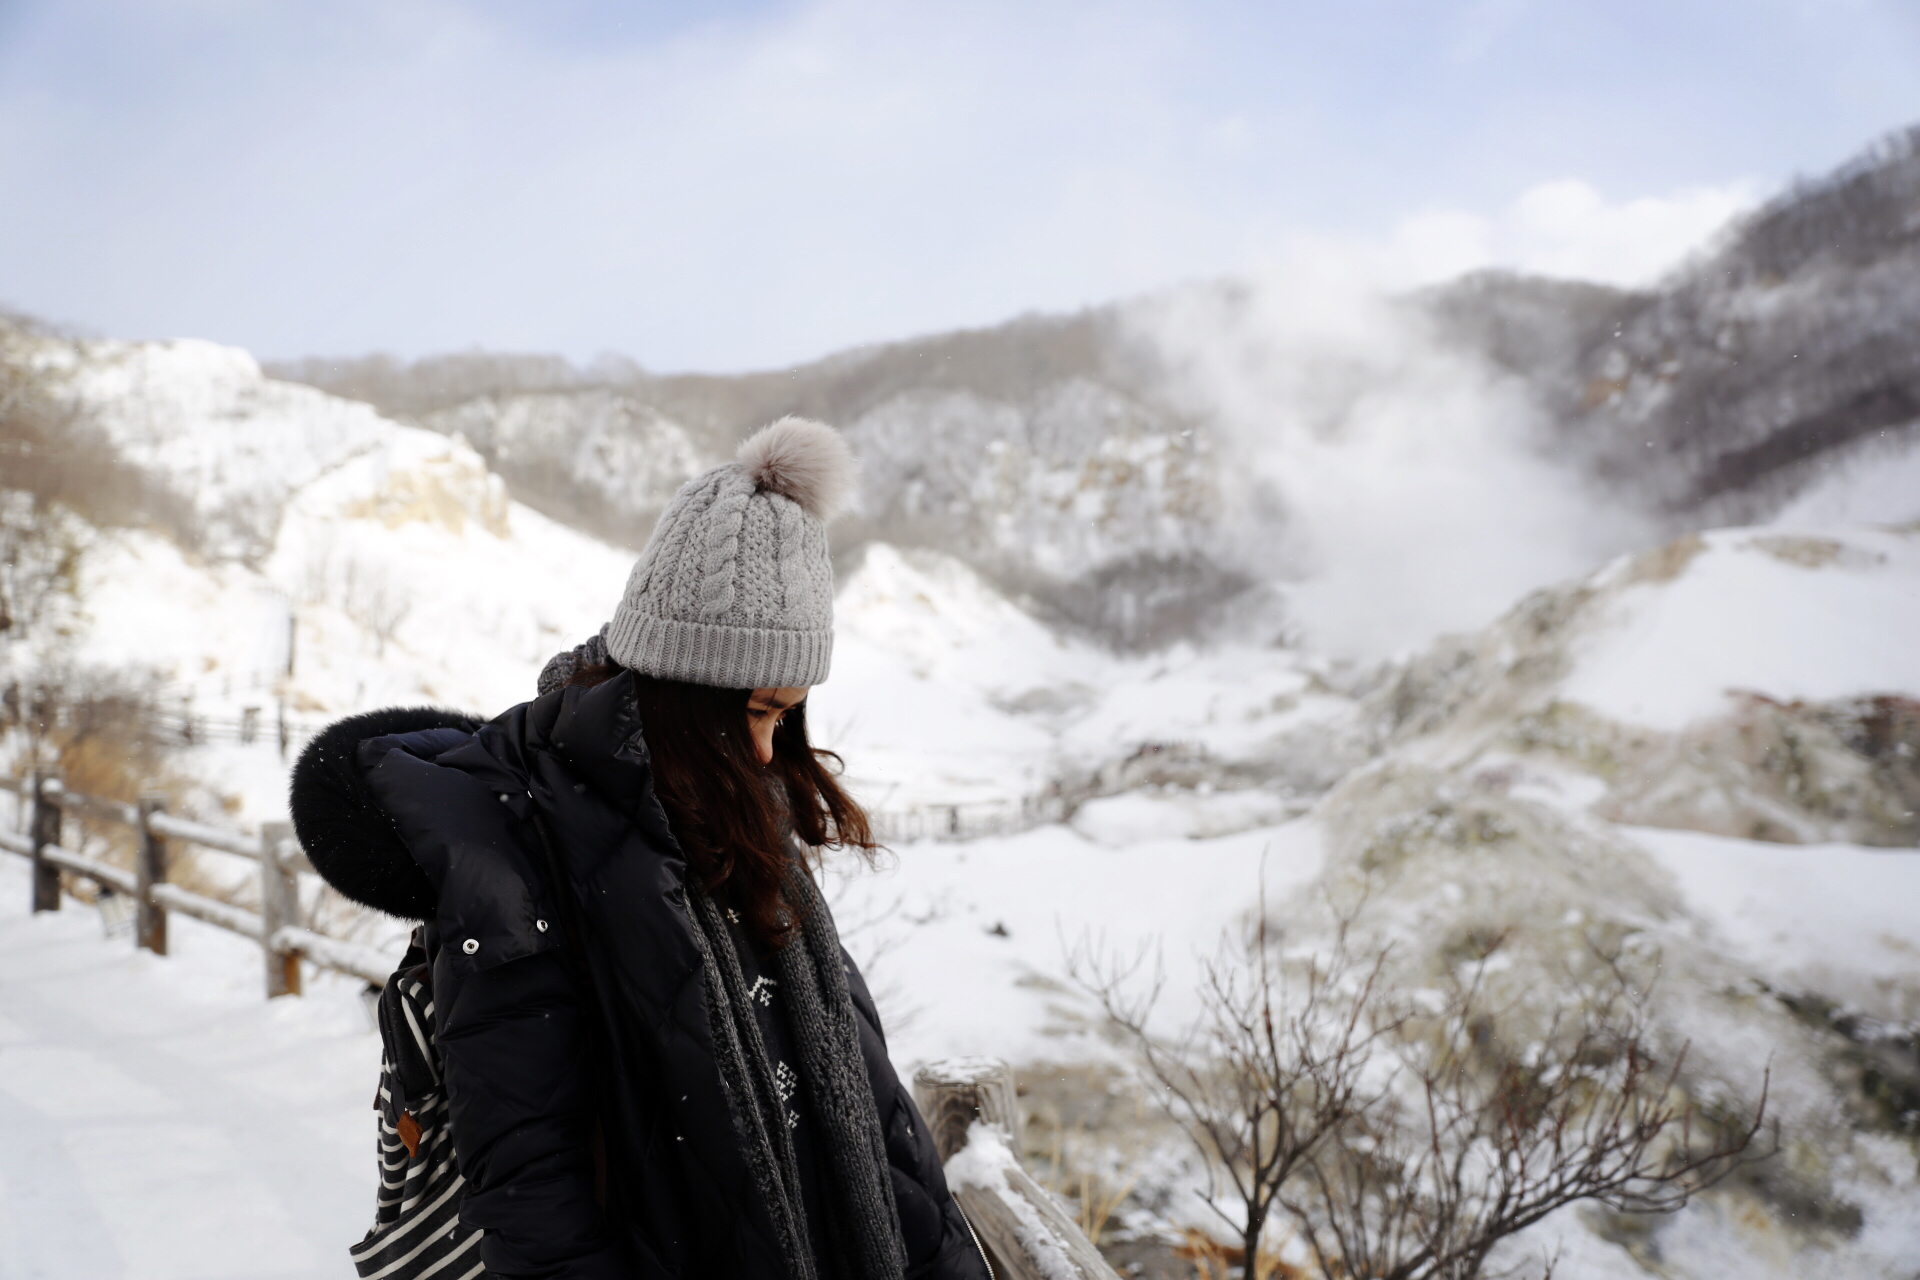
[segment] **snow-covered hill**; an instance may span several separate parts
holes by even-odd
[[[552,357],[443,356],[405,367],[387,358],[289,362],[284,375],[366,400],[407,421],[467,436],[529,503],[619,542],[639,541],[676,476],[782,412],[807,412],[848,429],[869,460],[861,520],[841,528],[843,549],[869,539],[945,551],[1040,612],[1112,644],[1141,648],[1256,625],[1350,655],[1404,653],[1441,630],[1479,627],[1529,586],[1581,574],[1613,554],[1693,529],[1765,520],[1839,471],[1920,466],[1920,367],[1911,338],[1920,290],[1920,129],[1895,135],[1832,175],[1799,184],[1734,226],[1722,242],[1647,292],[1485,273],[1398,300],[1380,300],[1333,267],[1185,286],[1068,316],[1042,316],[845,352],[798,368],[739,375],[655,375],[614,360],[582,371]]]
[[[79,523],[72,531],[74,616],[53,636],[10,635],[11,679],[29,675],[33,663],[147,674],[161,703],[181,717],[235,725],[251,718],[261,726],[256,744],[219,743],[199,748],[193,768],[231,797],[244,820],[276,816],[285,807],[275,729],[281,716],[304,725],[379,704],[432,702],[490,713],[519,700],[546,656],[598,626],[630,563],[629,554],[577,533],[511,500],[501,480],[461,441],[385,420],[367,408],[265,378],[247,354],[198,342],[141,345],[45,343],[44,355],[67,375],[66,386],[121,457],[192,504],[187,531]]]
[[[1815,530],[1778,526],[1697,534],[1615,562],[1585,580],[1535,593],[1485,633],[1445,641],[1413,662],[1374,702],[1397,745],[1447,769],[1479,768],[1589,796],[1597,813],[1620,820],[1780,841],[1839,839],[1908,848],[1920,841],[1920,651],[1909,640],[1920,625],[1920,530],[1913,526]]]
[[[489,715],[525,698],[544,659],[596,630],[613,609],[633,557],[513,501],[500,477],[462,439],[399,424],[358,405],[264,377],[247,354],[198,342],[143,344],[47,342],[41,351],[115,450],[156,485],[192,499],[189,537],[164,528],[74,523],[73,617],[56,629],[59,660],[85,667],[149,672],[179,714],[233,725],[256,713],[263,735],[252,749],[217,741],[184,755],[230,791],[244,820],[278,815],[280,759],[271,732],[282,710],[301,725],[391,703],[435,702]],[[1363,755],[1355,703],[1326,682],[1333,668],[1293,651],[1252,643],[1128,656],[1045,626],[954,556],[873,543],[846,562],[835,678],[816,695],[815,721],[825,742],[843,751],[869,804],[893,811],[1064,812],[1085,797],[1150,782],[1266,787],[1269,796],[1248,813],[1274,813],[1322,790]],[[10,655],[16,677],[46,656],[16,630]]]

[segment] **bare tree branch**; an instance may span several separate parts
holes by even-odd
[[[1451,974],[1430,1008],[1386,989],[1391,946],[1360,947],[1352,932],[1359,905],[1338,916],[1331,941],[1311,957],[1287,957],[1267,913],[1264,892],[1252,926],[1227,936],[1201,970],[1201,1014],[1171,1040],[1148,1025],[1167,982],[1156,952],[1116,956],[1084,938],[1069,954],[1069,971],[1137,1050],[1150,1086],[1201,1154],[1209,1172],[1208,1202],[1240,1236],[1242,1274],[1253,1280],[1276,1213],[1287,1221],[1325,1280],[1472,1280],[1483,1275],[1496,1246],[1569,1204],[1591,1200],[1628,1213],[1670,1213],[1742,1165],[1773,1153],[1753,1148],[1765,1120],[1768,1075],[1753,1109],[1736,1120],[1708,1122],[1685,1088],[1686,1045],[1663,1057],[1645,986],[1634,982],[1620,956],[1592,946],[1594,965],[1566,976],[1556,1009],[1542,1023],[1518,1002],[1504,1008],[1490,994],[1488,979],[1509,938],[1481,939],[1476,960]],[[1238,1217],[1220,1207],[1223,1197],[1239,1203]]]

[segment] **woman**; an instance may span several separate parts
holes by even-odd
[[[874,850],[866,818],[807,741],[804,695],[829,674],[832,584],[825,527],[851,485],[852,460],[838,434],[821,424],[784,418],[743,444],[736,461],[688,482],[662,516],[602,636],[548,664],[538,697],[483,725],[437,710],[382,711],[335,724],[304,753],[294,777],[293,816],[313,863],[347,897],[422,921],[455,1153],[466,1182],[460,1223],[482,1231],[485,1268],[493,1276],[838,1280],[987,1280],[988,1269],[946,1185],[926,1128],[889,1062],[875,1007],[815,887],[805,851],[826,847]]]

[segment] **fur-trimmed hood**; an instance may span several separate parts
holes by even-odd
[[[425,921],[434,915],[437,890],[410,853],[391,817],[377,802],[364,774],[359,750],[362,743],[381,738],[411,739],[403,744],[415,754],[432,757],[470,737],[482,722],[471,716],[438,707],[388,708],[346,718],[331,725],[304,747],[290,776],[290,812],[297,836],[315,870],[338,892],[358,903],[400,918]]]

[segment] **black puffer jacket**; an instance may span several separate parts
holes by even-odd
[[[483,1260],[493,1276],[648,1279],[671,1276],[774,1280],[789,1274],[737,1140],[710,1045],[704,977],[685,902],[685,866],[653,788],[630,675],[588,689],[570,688],[517,707],[484,726],[449,713],[406,709],[341,721],[308,747],[293,775],[293,819],[314,865],[343,894],[390,913],[424,920],[457,1155],[468,1184],[462,1222],[487,1231]],[[849,958],[849,981],[914,1280],[987,1280],[987,1268],[947,1187],[930,1136],[890,1063],[873,1001]],[[603,1145],[605,1188],[596,1188],[595,1142]]]

